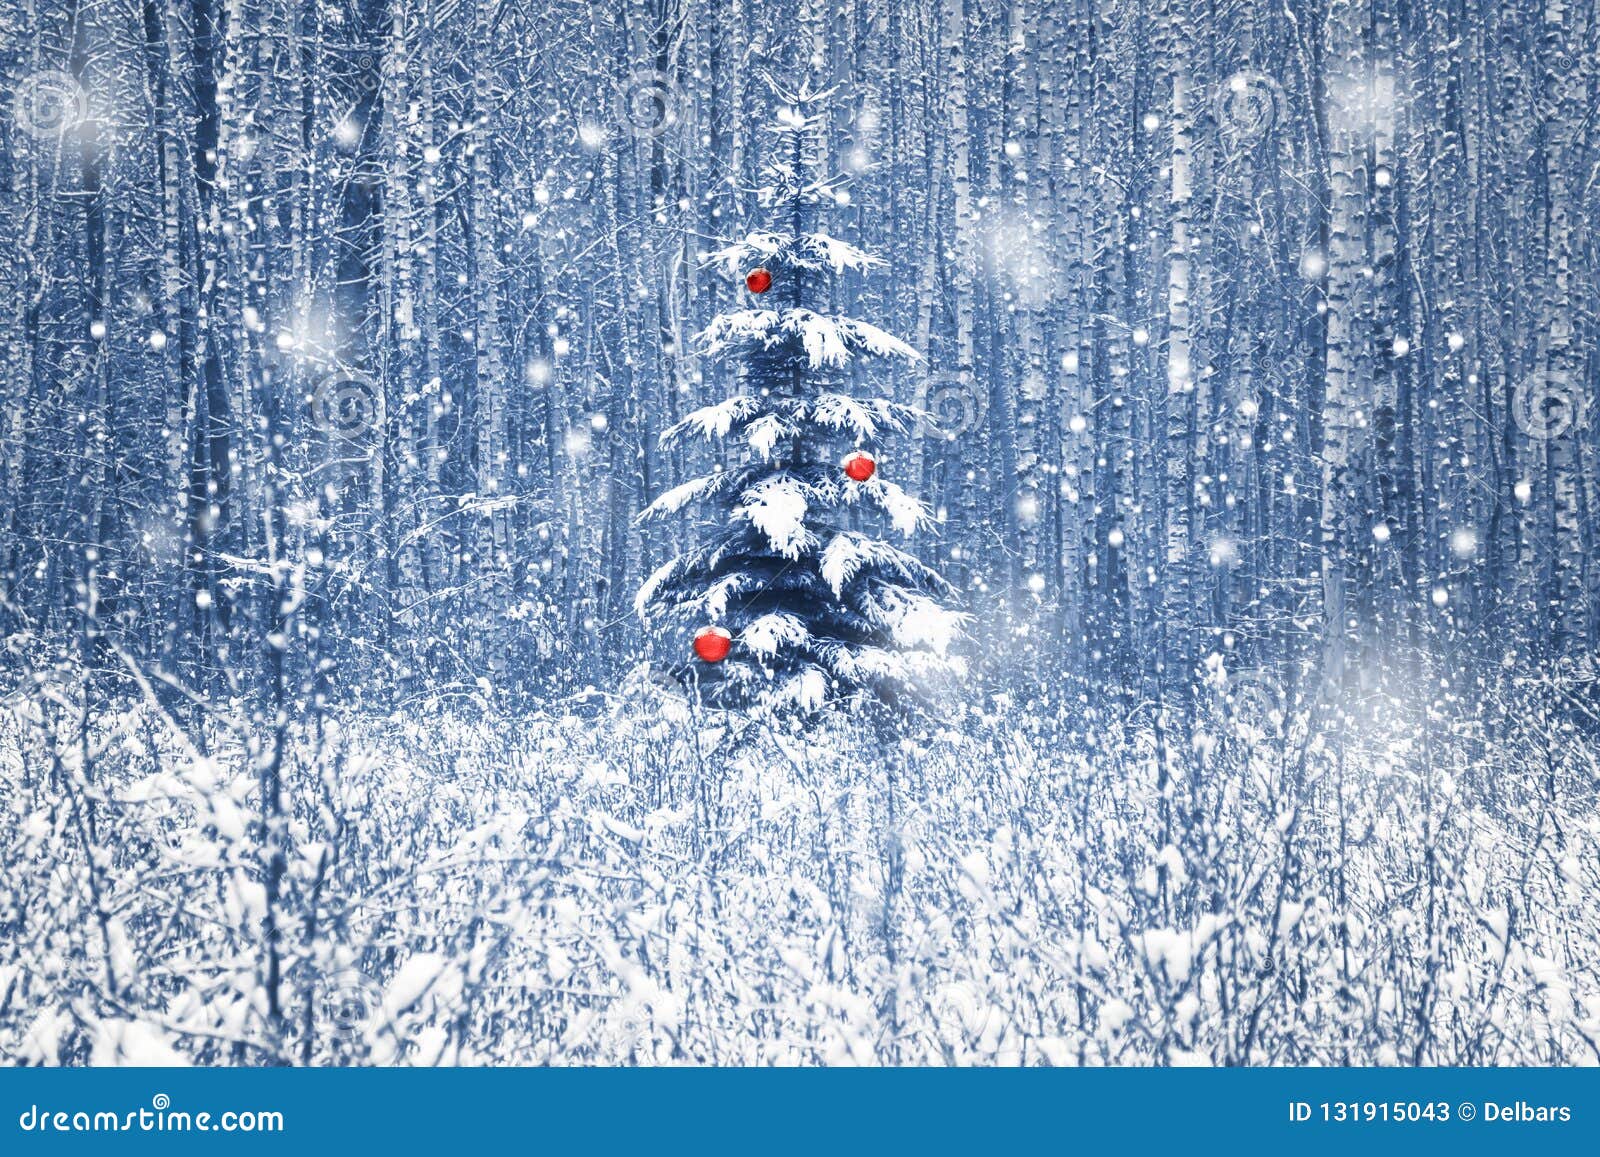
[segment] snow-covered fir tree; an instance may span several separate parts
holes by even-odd
[[[828,234],[821,226],[844,181],[823,171],[825,108],[831,92],[774,88],[781,106],[769,129],[774,147],[758,197],[769,225],[710,255],[713,265],[744,279],[751,305],[715,317],[700,338],[706,355],[737,365],[740,390],[722,402],[699,409],[663,432],[664,445],[695,435],[735,443],[734,464],[673,488],[648,506],[642,518],[669,516],[697,503],[710,513],[701,542],[656,570],[636,595],[635,608],[647,623],[681,631],[684,653],[697,629],[728,633],[726,658],[691,664],[705,699],[719,706],[763,705],[798,712],[864,696],[900,703],[940,675],[961,671],[961,660],[949,652],[965,616],[948,606],[954,592],[936,572],[876,532],[886,525],[904,539],[931,521],[925,505],[876,471],[870,452],[847,473],[849,451],[868,452],[885,433],[904,433],[919,415],[911,408],[880,397],[861,397],[875,362],[921,360],[914,348],[869,322],[830,313],[837,280],[884,265],[882,260]]]

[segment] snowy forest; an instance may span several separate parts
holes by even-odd
[[[0,0],[0,1060],[17,1065],[1593,1064],[1600,1060],[1600,439],[1592,413],[1600,370],[1600,16],[1591,0],[271,0]]]

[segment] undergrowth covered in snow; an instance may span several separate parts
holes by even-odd
[[[1494,737],[1477,721],[1409,718],[1401,701],[1380,699],[1332,724],[1312,710],[1245,724],[1200,713],[1181,725],[1153,704],[1100,705],[1087,693],[1048,711],[996,703],[958,728],[889,734],[868,720],[837,720],[794,733],[689,707],[647,682],[627,698],[595,696],[517,718],[432,704],[391,717],[319,718],[249,746],[225,719],[191,730],[146,704],[87,716],[63,693],[0,713],[0,1055],[12,1063],[395,1064],[1080,1064],[1593,1063],[1600,1037],[1595,748],[1553,710],[1507,711]],[[262,795],[271,776],[282,794],[280,819]]]

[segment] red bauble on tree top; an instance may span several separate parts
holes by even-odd
[[[731,648],[731,633],[725,629],[715,626],[707,626],[696,632],[693,645],[697,657],[703,661],[710,663],[720,662],[726,658]]]
[[[772,284],[772,274],[765,268],[757,268],[749,273],[746,277],[745,282],[747,289],[753,294],[762,294],[768,291]]]
[[[856,482],[864,482],[873,476],[876,468],[876,463],[872,455],[862,451],[856,451],[846,456],[841,464],[847,477]]]

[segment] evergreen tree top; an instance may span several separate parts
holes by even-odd
[[[759,195],[765,222],[710,254],[706,263],[747,281],[751,294],[772,297],[715,315],[697,340],[706,356],[736,361],[739,393],[695,410],[661,434],[664,446],[692,438],[738,443],[745,453],[657,496],[640,518],[664,519],[694,506],[716,513],[695,526],[700,539],[655,570],[636,593],[635,610],[649,621],[716,633],[730,641],[719,655],[697,654],[704,662],[690,670],[710,702],[811,711],[830,701],[870,694],[889,700],[917,693],[927,680],[960,672],[962,660],[949,652],[967,617],[947,605],[955,592],[932,568],[869,529],[886,522],[901,539],[933,523],[929,508],[880,472],[848,473],[838,454],[851,446],[848,462],[886,434],[904,433],[922,416],[915,408],[880,397],[853,397],[845,368],[860,360],[880,358],[915,364],[922,356],[905,341],[867,321],[826,313],[832,278],[882,268],[886,262],[818,228],[843,179],[823,177],[825,113],[819,110],[833,90],[784,91],[774,84],[781,105],[771,131],[781,140]]]

